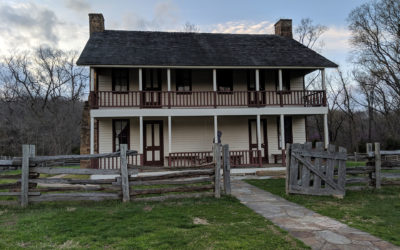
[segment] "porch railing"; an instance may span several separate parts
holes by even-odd
[[[107,91],[90,92],[89,101],[92,108],[107,107],[126,107],[149,108],[181,108],[185,107],[202,108],[233,107],[252,107],[275,106],[286,106],[290,105],[305,106],[326,106],[326,92],[322,90],[293,90],[289,91],[219,91],[190,91],[186,92],[174,91],[129,91],[125,92]]]
[[[171,153],[167,156],[168,162],[168,166],[175,167],[196,166],[213,162],[213,156],[211,151],[207,151],[205,152],[177,152]],[[232,167],[262,167],[262,162],[261,151],[257,150],[234,150],[229,152],[230,158],[230,163]]]

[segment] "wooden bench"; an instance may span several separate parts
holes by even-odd
[[[272,155],[274,159],[274,163],[277,164],[278,164],[279,159],[282,163],[283,158],[282,155],[282,153],[278,153],[280,154],[272,154]]]

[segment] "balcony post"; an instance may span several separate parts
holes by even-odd
[[[325,148],[328,148],[329,142],[329,135],[328,120],[328,115],[326,114],[323,115],[324,121],[324,138]]]
[[[256,69],[255,72],[255,84],[256,94],[255,92],[256,104],[258,108],[260,106],[259,103],[260,105],[259,100],[259,89],[260,91],[259,84],[259,69]]]
[[[323,106],[326,106],[326,82],[325,69],[322,69],[320,70],[321,74],[321,82],[323,93],[323,100],[322,102]]]
[[[94,77],[95,73],[95,69],[91,67],[90,68],[90,91],[95,91],[95,86],[94,88],[95,80],[94,82],[95,78],[94,80],[95,76]]]
[[[217,106],[217,74],[216,69],[213,69],[213,86],[214,96],[213,94],[214,98],[214,108],[218,107]]]
[[[278,73],[279,83],[279,87],[280,103],[281,108],[283,105],[283,99],[282,92],[283,88],[283,84],[282,80],[283,82],[282,75],[282,69],[279,69]]]
[[[143,82],[142,84],[143,79],[142,74],[142,68],[140,68],[138,69],[139,73],[138,71],[139,79],[138,78],[139,82],[139,87],[140,95],[139,93],[140,103],[140,108],[144,107],[143,106],[143,95],[142,90]]]
[[[167,81],[168,97],[168,108],[171,108],[171,70],[169,69],[167,69]]]

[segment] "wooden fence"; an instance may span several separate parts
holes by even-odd
[[[380,188],[381,186],[392,185],[400,185],[400,150],[388,151],[384,150],[380,150],[380,143],[374,143],[374,149],[372,143],[367,143],[367,153],[357,154],[356,160],[365,162],[365,166],[347,167],[346,171],[347,175],[346,182],[346,189],[350,189],[355,190],[370,187]]]
[[[94,201],[107,200],[121,200],[125,202],[132,200],[148,200],[153,201],[171,198],[182,198],[206,196],[212,195],[219,198],[221,194],[221,166],[223,171],[223,189],[226,194],[230,194],[230,174],[229,145],[214,144],[212,168],[188,167],[180,168],[136,166],[128,163],[128,157],[138,153],[127,149],[127,145],[121,145],[121,151],[107,154],[87,155],[41,156],[35,156],[35,145],[22,145],[23,157],[0,161],[3,172],[0,171],[0,204],[19,204],[24,207],[31,202],[54,201],[69,201],[90,200]],[[110,158],[119,157],[121,169],[87,169],[66,167],[46,166],[47,162],[60,162],[73,160],[86,160]],[[97,179],[81,178],[86,175],[96,175]],[[13,197],[17,197],[18,201],[14,199],[10,201]]]

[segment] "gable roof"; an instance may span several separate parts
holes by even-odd
[[[337,65],[324,57],[293,39],[274,35],[236,34],[202,33],[169,32],[127,31],[104,30],[106,31],[93,33],[89,39],[77,62],[78,65],[129,65],[154,66],[259,66],[317,67],[337,67]]]

